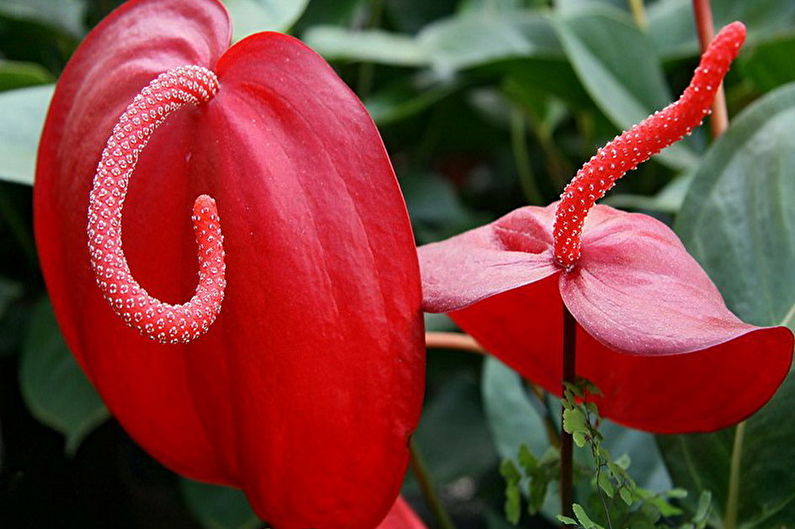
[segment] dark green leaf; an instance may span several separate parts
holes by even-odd
[[[765,43],[752,48],[746,53],[741,56],[740,65],[743,73],[762,91],[768,91],[795,80],[795,70],[792,66],[792,58],[795,54],[795,35]]]
[[[20,385],[23,397],[32,414],[40,421],[65,435],[67,453],[73,454],[87,434],[109,417],[108,411],[64,343],[49,302],[43,301],[36,309],[30,323],[22,354],[20,369]]]
[[[42,67],[34,63],[10,61],[0,60],[0,92],[12,89],[54,82],[54,79],[50,73]]]
[[[261,523],[259,519],[252,511],[245,496],[240,490],[226,487],[211,485],[185,479],[181,480],[181,489],[187,505],[196,518],[205,529],[253,529],[259,527]]]
[[[0,158],[3,162],[0,168],[0,179],[29,185],[33,183],[36,157],[39,139],[46,113],[53,90],[53,85],[47,85],[7,91],[0,94]]]
[[[529,400],[519,375],[492,356],[485,360],[482,374],[481,387],[484,409],[491,434],[500,456],[504,458],[515,458],[522,445],[526,445],[533,454],[543,454],[548,444],[544,424],[539,414]]]

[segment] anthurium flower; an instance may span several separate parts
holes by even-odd
[[[41,140],[34,194],[36,239],[46,282],[61,329],[71,350],[115,416],[135,440],[164,465],[190,478],[243,488],[257,513],[277,529],[373,529],[395,502],[408,459],[407,438],[419,420],[424,376],[419,269],[405,206],[379,134],[360,102],[322,59],[296,39],[276,33],[258,33],[230,47],[230,21],[217,0],[131,0],[95,27],[76,51],[59,80]]]
[[[716,287],[670,229],[651,217],[623,212],[603,205],[593,205],[622,175],[689,132],[708,112],[714,95],[745,37],[745,27],[734,22],[719,33],[703,56],[691,82],[679,100],[611,141],[584,166],[563,192],[560,202],[544,207],[523,207],[492,223],[419,250],[425,310],[447,313],[484,347],[531,380],[560,395],[562,375],[563,315],[564,305],[576,321],[576,374],[594,382],[605,395],[597,400],[602,414],[629,426],[660,433],[708,431],[736,423],[755,411],[770,398],[788,371],[792,359],[793,335],[786,327],[760,328],[740,322],[726,307]]]

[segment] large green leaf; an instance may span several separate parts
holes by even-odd
[[[646,118],[650,114],[668,105],[672,98],[667,88],[661,67],[655,59],[652,44],[645,33],[641,32],[627,16],[620,11],[601,5],[556,17],[555,28],[562,44],[581,82],[598,106],[619,129],[627,129]],[[682,142],[668,148],[658,155],[659,160],[677,169],[687,168],[697,163],[697,155]]]
[[[470,68],[508,59],[534,57],[560,57],[563,52],[547,17],[528,11],[518,11],[514,13],[483,14],[453,17],[429,25],[418,34],[417,38],[427,51],[434,67],[442,76],[447,76],[458,70]]]
[[[308,0],[223,0],[233,22],[233,39],[237,41],[251,34],[263,31],[274,31],[287,32],[299,18],[306,8]]]
[[[303,37],[306,43],[316,51],[329,60],[351,60],[403,66],[422,66],[428,62],[427,55],[424,49],[412,36],[378,30],[361,30],[355,31],[333,26],[316,26],[306,31]]]
[[[713,145],[695,176],[676,224],[677,230],[690,251],[701,263],[719,287],[731,309],[746,321],[762,325],[787,324],[794,329],[795,292],[795,211],[790,200],[795,194],[795,183],[791,169],[795,160],[795,85],[787,85],[759,100],[734,121],[726,133]],[[679,486],[712,491],[716,513],[713,522],[722,528],[720,518],[727,509],[733,460],[737,527],[763,529],[795,526],[795,427],[791,417],[795,394],[795,374],[791,373],[772,400],[741,426],[712,434],[657,437],[670,471]],[[764,351],[759,351],[759,369],[764,369]],[[727,398],[731,398],[731,388],[726,388]]]
[[[33,183],[38,142],[53,89],[53,85],[47,85],[0,92],[0,161],[0,179],[28,185]]]
[[[85,0],[0,0],[0,16],[8,17],[21,20],[26,20],[65,31],[75,37],[81,37],[85,31],[84,19],[86,12],[87,4]]]
[[[20,369],[20,385],[23,397],[30,411],[38,420],[63,434],[66,438],[66,453],[73,454],[86,435],[109,417],[108,411],[69,351],[61,335],[49,302],[44,300],[35,309],[28,331],[22,354]]]
[[[482,376],[481,387],[484,409],[489,427],[499,455],[503,458],[515,458],[522,444],[527,445],[535,455],[542,455],[549,444],[547,438],[544,423],[536,409],[529,399],[520,376],[494,357],[489,357],[485,360]]]
[[[255,515],[242,491],[233,488],[211,485],[183,479],[180,486],[187,505],[193,514],[205,529],[254,529],[261,525],[259,518]]]
[[[787,85],[759,100],[733,122],[728,132],[713,145],[695,176],[675,225],[676,230],[690,251],[705,268],[722,293],[729,307],[744,320],[759,325],[779,324],[792,310],[795,297],[795,212],[791,200],[795,193],[795,180],[792,169],[795,165],[795,85]]]

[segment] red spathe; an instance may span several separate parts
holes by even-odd
[[[603,415],[635,428],[661,433],[712,431],[747,418],[770,398],[788,372],[792,360],[793,334],[784,327],[760,328],[743,323],[727,309],[716,287],[667,226],[648,216],[623,212],[598,204],[589,213],[582,232],[582,255],[572,272],[564,272],[554,263],[552,230],[557,203],[544,207],[523,207],[490,224],[439,243],[420,247],[425,309],[431,312],[449,312],[451,317],[489,351],[528,378],[559,395],[561,386],[562,312],[564,303],[577,322],[576,374],[594,382],[605,395],[597,400]]]
[[[34,195],[36,238],[48,290],[66,341],[115,416],[138,442],[165,465],[191,478],[244,488],[257,513],[278,529],[336,528],[372,529],[389,509],[399,489],[408,458],[406,440],[418,421],[423,390],[424,366],[418,268],[405,207],[380,137],[360,102],[320,57],[293,38],[273,33],[256,34],[228,49],[231,27],[225,9],[215,0],[131,0],[109,16],[84,40],[60,78],[41,142]],[[137,93],[159,73],[187,63],[207,67],[218,75],[220,90],[208,103],[178,110],[153,134],[132,177],[123,215],[123,246],[134,276],[152,295],[174,304],[189,300],[197,278],[196,249],[190,222],[192,200],[204,192],[216,200],[225,238],[227,288],[220,315],[206,335],[186,345],[162,345],[144,338],[114,315],[96,287],[90,266],[85,230],[89,188],[102,148],[116,120]]]

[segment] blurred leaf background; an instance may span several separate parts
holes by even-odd
[[[524,204],[548,204],[599,145],[672,100],[687,83],[698,57],[690,0],[646,0],[643,17],[624,0],[224,0],[234,20],[236,39],[260,30],[279,30],[297,35],[327,59],[365,103],[381,131],[405,194],[418,244],[435,241],[487,222]],[[260,526],[240,492],[186,481],[166,471],[138,448],[110,417],[64,345],[46,297],[33,242],[31,196],[38,137],[55,80],[85,33],[121,2],[116,0],[0,0],[0,315],[0,528],[76,527],[253,529]],[[743,319],[761,325],[785,324],[795,329],[795,178],[795,3],[790,0],[713,0],[716,26],[740,19],[749,27],[749,40],[726,83],[732,125],[726,135],[713,144],[704,127],[623,179],[605,201],[618,207],[645,212],[672,224],[718,285],[731,308]],[[502,458],[514,456],[522,442],[539,454],[548,446],[541,417],[547,412],[517,375],[496,360],[459,352],[429,350],[427,395],[423,420],[414,439],[458,528],[505,529],[503,482],[498,469]],[[712,526],[723,527],[730,479],[741,488],[737,519],[747,528],[795,527],[795,428],[788,415],[795,396],[792,376],[771,403],[742,427],[708,435],[655,437],[609,424],[603,427],[611,452],[631,454],[633,476],[644,486],[659,491],[674,484],[691,490],[682,505],[693,510],[700,490],[713,492]],[[435,523],[410,472],[403,492],[432,528]],[[555,527],[543,514],[523,517],[519,527]],[[427,330],[453,330],[445,316],[428,316]]]

